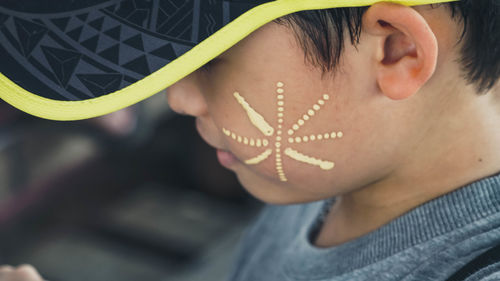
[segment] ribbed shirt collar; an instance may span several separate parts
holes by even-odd
[[[500,214],[500,174],[482,179],[426,203],[412,210],[380,228],[357,239],[335,247],[327,248],[320,248],[313,245],[309,238],[311,234],[319,224],[319,216],[317,212],[301,231],[293,242],[286,260],[283,265],[287,276],[290,276],[297,280],[314,280],[324,278],[328,276],[338,276],[382,260],[406,249],[430,240],[435,237],[443,235],[495,214]],[[327,208],[326,199],[321,208]]]

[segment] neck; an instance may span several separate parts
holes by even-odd
[[[474,181],[494,174],[500,171],[500,109],[494,106],[494,94],[479,96],[470,93],[470,100],[460,106],[452,106],[444,112],[440,110],[438,118],[433,120],[424,141],[405,159],[398,166],[391,174],[354,192],[338,196],[328,215],[315,243],[318,247],[329,247],[341,244],[357,238],[378,228],[416,207],[426,202],[464,186]]]

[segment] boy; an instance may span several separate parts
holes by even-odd
[[[194,116],[199,134],[215,148],[221,164],[234,171],[245,188],[255,197],[270,204],[250,228],[243,239],[235,269],[229,280],[444,280],[471,259],[500,241],[500,93],[492,88],[499,75],[499,51],[493,54],[487,44],[499,44],[498,1],[474,1],[469,9],[495,8],[495,28],[486,34],[470,34],[481,30],[469,28],[462,42],[463,21],[453,17],[450,5],[409,7],[379,2],[361,12],[351,8],[351,13],[362,13],[359,41],[352,45],[347,30],[342,54],[334,71],[328,72],[317,66],[322,58],[311,40],[326,36],[313,28],[317,21],[313,12],[266,25],[213,61],[205,70],[194,73],[167,89],[169,105],[177,112]],[[470,76],[465,66],[481,62],[462,58],[472,43],[493,61],[482,61],[492,72]],[[496,267],[469,280],[500,280],[500,268]],[[245,145],[245,139],[269,138],[270,148]],[[320,48],[332,49],[338,42],[322,39]],[[325,19],[327,28],[334,29],[340,16]],[[274,131],[272,137],[266,137],[267,122]],[[327,203],[313,201],[335,198],[331,207]],[[319,216],[321,210],[328,212],[323,221]],[[263,123],[251,121],[260,115]],[[478,18],[469,18],[469,23],[476,22]],[[467,42],[481,37],[481,42]],[[304,48],[309,60],[304,62]]]
[[[495,0],[475,1],[436,5],[408,6],[379,2],[368,7],[305,12],[281,18],[262,27],[200,69],[167,88],[168,101],[174,111],[196,117],[196,125],[201,136],[216,149],[220,163],[234,172],[249,193],[269,204],[244,235],[230,280],[445,280],[469,261],[500,242],[500,94],[497,81],[500,72],[499,27],[500,4]],[[479,271],[467,280],[500,280],[498,263]]]

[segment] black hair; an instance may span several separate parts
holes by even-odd
[[[483,93],[493,88],[500,76],[500,0],[462,0],[457,2],[433,5],[434,6],[447,5],[450,9],[450,17],[463,25],[463,32],[460,40],[462,44],[460,61],[466,81],[471,84],[475,84],[478,93]],[[354,7],[352,8],[338,8],[321,10],[303,11],[288,15],[275,20],[276,23],[289,26],[293,29],[300,45],[304,50],[306,59],[311,63],[326,72],[334,71],[339,63],[345,44],[344,35],[348,32],[351,43],[355,46],[359,41],[361,33],[362,18],[368,7]]]

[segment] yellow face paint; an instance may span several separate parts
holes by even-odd
[[[328,140],[338,138],[342,138],[343,134],[342,132],[333,132],[329,133],[319,134],[315,135],[303,136],[292,137],[288,138],[288,143],[293,144],[293,143],[310,142],[322,140]]]
[[[332,132],[299,136],[296,135],[301,128],[307,125],[307,122],[316,116],[319,111],[325,106],[330,97],[329,95],[325,94],[314,104],[289,128],[283,130],[283,126],[285,118],[285,94],[284,83],[277,81],[276,88],[277,119],[276,129],[267,122],[262,115],[252,108],[248,102],[237,92],[233,93],[235,98],[245,111],[251,123],[263,134],[268,137],[273,136],[276,131],[273,148],[266,149],[265,151],[254,157],[244,161],[248,165],[255,165],[260,163],[267,159],[275,152],[275,164],[276,172],[280,180],[284,182],[288,180],[285,173],[282,157],[282,141],[288,141],[288,144],[301,143],[307,143],[317,141],[339,139],[343,137],[343,132]],[[335,165],[334,162],[320,159],[306,155],[290,147],[286,147],[283,151],[290,158],[299,162],[318,167],[325,171],[333,169]],[[241,144],[252,147],[268,147],[270,140],[263,138],[254,138],[241,136],[223,127],[222,131],[225,135]],[[288,133],[288,137],[282,137],[283,132]]]
[[[333,162],[317,159],[313,157],[307,156],[291,148],[287,148],[284,153],[291,158],[298,161],[316,166],[318,166],[322,169],[325,170],[329,170],[333,169],[335,164]]]
[[[276,170],[279,177],[281,181],[285,182],[287,179],[283,167],[281,157],[281,143],[282,127],[280,124],[277,133],[275,145],[275,155]],[[278,123],[281,124],[284,122],[284,110],[285,112],[284,105],[284,90],[283,88],[285,83],[279,82],[276,84],[277,88],[277,96],[278,108],[277,106]]]
[[[261,131],[264,135],[268,136],[272,136],[274,132],[274,130],[265,120],[262,115],[261,115],[254,110],[238,92],[234,92],[234,96],[246,112],[249,118],[253,125]]]
[[[258,164],[266,159],[272,154],[273,150],[272,149],[268,149],[261,154],[256,157],[253,158],[245,161],[245,163],[249,165],[253,165]]]
[[[237,141],[237,142],[245,145],[261,147],[262,145],[264,146],[268,146],[269,142],[265,139],[258,139],[246,137],[237,134],[225,128],[221,129],[225,135],[232,138],[232,139]]]

